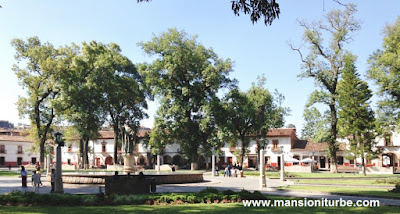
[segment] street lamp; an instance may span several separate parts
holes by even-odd
[[[262,139],[261,138],[259,142],[260,148],[260,189],[261,189],[267,186],[266,185],[265,168],[264,150],[264,147],[267,145],[266,140]]]
[[[64,142],[62,139],[62,134],[59,132],[57,132],[53,135],[55,136],[55,140],[58,145],[56,151],[56,168],[55,183],[55,187],[54,192],[57,193],[61,193],[65,192],[63,190],[62,173],[61,160],[62,162],[61,155],[61,147],[64,146]]]

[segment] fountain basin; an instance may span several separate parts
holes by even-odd
[[[144,173],[145,179],[149,179],[153,177],[156,179],[156,184],[178,184],[187,183],[204,182],[203,173],[193,173],[189,174],[179,173],[155,174]],[[105,179],[112,177],[114,173],[112,171],[111,173],[105,174],[63,174],[63,183],[74,184],[105,184]],[[120,175],[122,177],[127,177],[129,175]],[[130,176],[134,177],[139,176],[135,174]]]

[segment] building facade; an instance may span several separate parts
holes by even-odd
[[[286,166],[297,165],[304,165],[300,161],[307,158],[315,160],[315,166],[321,170],[330,170],[330,160],[327,154],[328,145],[325,143],[315,143],[311,141],[301,140],[296,137],[296,129],[292,128],[271,129],[267,134],[264,154],[266,167],[275,168],[280,168],[280,159],[283,154]],[[21,131],[14,131],[4,130],[0,132],[0,166],[16,166],[30,164],[37,164],[39,161],[39,153],[31,150],[32,144],[27,135],[21,134]],[[89,158],[90,168],[103,167],[114,164],[114,136],[112,131],[100,131],[100,138],[89,142]],[[400,133],[392,133],[376,139],[377,146],[382,152],[377,159],[367,160],[367,166],[392,167],[400,167]],[[181,153],[179,144],[173,144],[166,146],[161,156],[161,164],[173,164],[183,168],[189,168],[190,164]],[[156,162],[156,156],[151,154],[151,151],[143,140],[136,147],[134,153],[137,165],[147,168],[153,168]],[[65,146],[62,149],[62,161],[64,165],[78,166],[79,162],[79,145],[78,141],[65,142]],[[240,141],[237,146],[232,148],[226,144],[222,147],[216,162],[220,168],[230,165],[240,164],[234,152],[241,149]],[[356,166],[361,164],[361,159],[351,160],[346,159],[347,153],[345,149],[349,147],[347,139],[339,139],[340,144],[337,156],[338,166]],[[254,167],[255,169],[258,162],[257,141],[251,140],[249,147],[249,153],[244,159],[242,168]],[[199,159],[199,168],[207,168],[211,167],[211,158],[200,154]],[[118,148],[117,163],[122,165],[124,160],[124,153],[121,148]],[[139,135],[143,136],[151,130],[148,129],[139,130]],[[55,157],[51,157],[51,162],[55,161]]]

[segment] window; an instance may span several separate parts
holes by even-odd
[[[5,164],[5,158],[4,157],[0,157],[0,166],[4,166]]]
[[[32,157],[31,162],[34,166],[35,165],[37,161],[36,157]]]
[[[5,149],[5,145],[0,145],[0,153],[6,153]]]
[[[102,152],[105,153],[106,151],[106,142],[103,142],[102,145]]]
[[[274,140],[272,141],[273,145],[273,150],[276,151],[279,149],[279,141],[278,140]]]
[[[23,153],[22,148],[22,146],[18,146],[17,154],[18,152],[18,154],[22,154]]]
[[[72,144],[68,145],[68,152],[72,152],[72,145],[70,145]]]

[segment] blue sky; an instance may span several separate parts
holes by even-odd
[[[234,71],[230,76],[238,79],[241,90],[246,91],[259,75],[264,74],[267,79],[267,86],[271,91],[276,89],[285,96],[284,106],[291,108],[291,115],[286,118],[286,124],[295,124],[299,134],[304,122],[302,116],[305,104],[309,95],[315,88],[313,79],[301,79],[296,76],[302,71],[299,55],[288,47],[288,42],[300,45],[303,31],[297,24],[296,19],[313,21],[322,18],[329,10],[344,8],[331,0],[277,0],[281,9],[280,18],[274,21],[272,25],[267,27],[261,22],[253,25],[247,15],[233,16],[230,0],[154,0],[149,3],[138,4],[135,0],[106,1],[100,0],[88,0],[84,1],[70,0],[47,1],[41,0],[30,1],[26,0],[0,0],[0,67],[0,83],[1,91],[0,120],[8,120],[15,123],[28,121],[19,118],[15,103],[19,96],[24,96],[25,92],[19,84],[17,79],[11,68],[15,61],[13,56],[15,52],[9,42],[14,38],[25,38],[37,35],[43,42],[47,41],[57,46],[94,40],[104,43],[112,42],[120,45],[124,54],[135,63],[152,61],[136,44],[142,41],[148,41],[153,37],[173,27],[193,35],[198,34],[198,41],[207,47],[212,47],[221,58],[229,58],[234,61]],[[353,2],[358,4],[356,18],[362,21],[361,30],[354,35],[354,41],[345,47],[358,57],[356,64],[360,73],[364,76],[367,69],[367,59],[375,50],[381,47],[383,37],[382,32],[385,25],[393,23],[400,14],[400,0],[390,0],[376,1],[370,0],[356,1],[340,0],[344,3]],[[151,117],[141,124],[151,128],[153,116],[157,107],[156,103],[150,103],[148,112]]]

